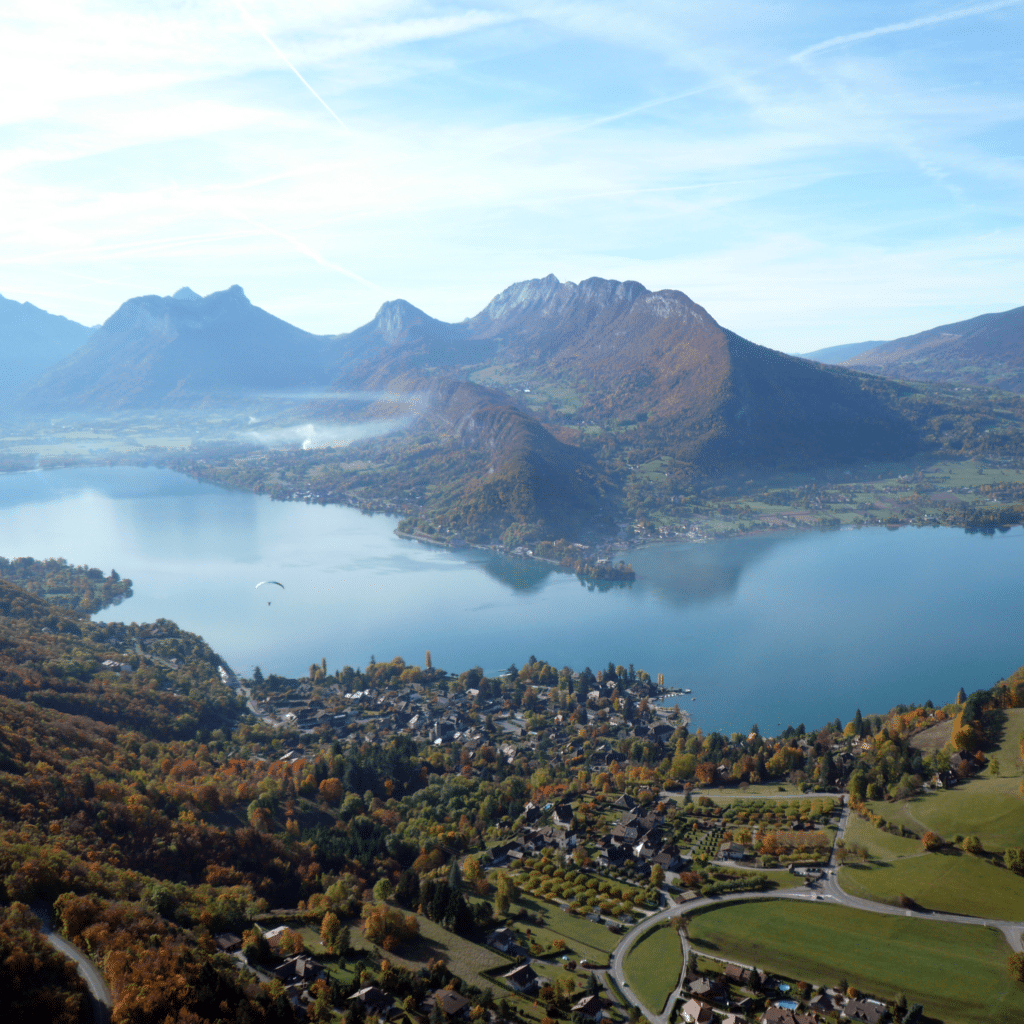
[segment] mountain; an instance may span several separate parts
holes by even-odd
[[[883,343],[868,341],[833,346],[805,353],[800,353],[801,358],[832,365],[843,363],[855,356],[877,347]]]
[[[434,381],[427,390],[425,419],[451,438],[454,447],[486,455],[474,472],[464,473],[466,485],[460,495],[454,496],[441,519],[452,529],[473,536],[504,533],[518,524],[522,536],[549,535],[575,538],[595,529],[611,529],[610,503],[605,498],[607,483],[588,454],[555,438],[540,422],[496,391],[472,383],[443,378]]]
[[[390,347],[346,374],[337,387],[385,387],[414,367],[426,373],[453,375],[513,391],[550,427],[578,429],[592,424],[618,435],[630,430],[629,445],[687,462],[702,473],[733,464],[769,469],[829,462],[906,456],[918,446],[914,429],[895,408],[895,386],[839,368],[822,366],[754,344],[720,326],[708,312],[678,290],[649,291],[642,284],[593,278],[574,284],[549,276],[509,286],[475,316],[459,325],[408,321],[404,332]]]
[[[89,342],[37,379],[27,393],[32,406],[78,410],[112,410],[193,406],[246,394],[319,388],[350,363],[363,359],[388,343],[386,334],[369,331],[354,339],[309,334],[252,304],[238,285],[202,297],[187,287],[168,297],[149,295],[127,300],[92,336]]]
[[[882,343],[874,343],[868,350],[847,359],[844,364],[849,367],[894,378],[1000,388],[1007,391],[1024,392],[1024,306],[999,313],[985,314],[968,320],[941,326],[913,335]]]
[[[48,368],[68,356],[87,341],[93,329],[61,316],[51,314],[27,302],[22,303],[0,296],[0,395],[13,396]]]

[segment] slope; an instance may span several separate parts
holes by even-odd
[[[845,366],[890,377],[923,381],[965,384],[982,387],[995,387],[1014,392],[1024,392],[1024,306],[1006,311],[983,315],[965,321],[941,326],[909,336],[882,343],[845,361]]]
[[[832,346],[805,353],[800,353],[800,357],[806,359],[826,364],[833,365],[845,362],[865,352],[877,347],[883,343],[869,341],[851,343]]]
[[[0,296],[0,395],[14,396],[32,380],[47,369],[69,355],[87,341],[93,329],[61,316],[51,314],[27,302],[22,303]]]

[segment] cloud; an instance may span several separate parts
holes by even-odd
[[[1020,4],[1023,0],[994,0],[990,2],[897,23],[890,24],[858,32],[833,37],[808,47],[793,55],[790,60],[800,61],[820,52],[836,47],[894,33],[903,32],[960,19],[984,14]]]
[[[253,429],[239,433],[240,438],[251,441],[263,447],[274,448],[300,448],[304,450],[339,448],[345,447],[356,441],[391,433],[409,426],[412,418],[404,417],[353,424],[323,423],[310,423],[285,427],[271,427],[259,430]]]

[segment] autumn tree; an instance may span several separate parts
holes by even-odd
[[[321,924],[320,935],[321,942],[328,951],[333,954],[337,954],[338,950],[337,945],[341,930],[341,924],[336,914],[329,910],[324,916]]]

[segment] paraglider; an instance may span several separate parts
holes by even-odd
[[[260,587],[268,585],[275,585],[281,588],[282,590],[285,589],[283,584],[275,580],[268,580],[257,583],[255,588],[257,591]],[[268,599],[268,607],[271,603]]]

